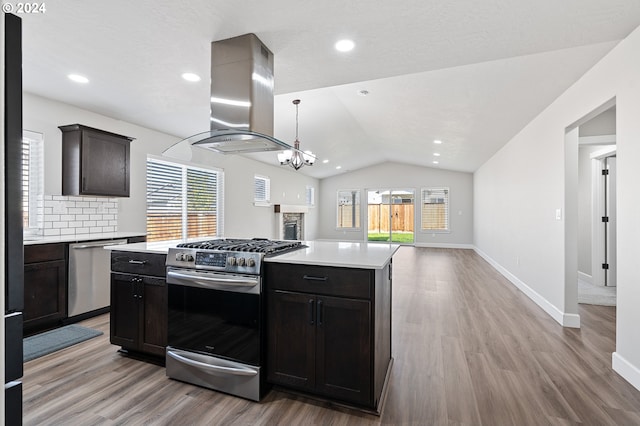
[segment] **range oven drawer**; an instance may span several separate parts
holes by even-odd
[[[166,357],[166,375],[171,378],[211,389],[228,393],[255,401],[259,401],[264,391],[264,382],[261,378],[261,368],[256,366],[249,366],[239,363],[174,348],[167,346]]]

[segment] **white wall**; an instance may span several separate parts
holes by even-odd
[[[131,163],[130,198],[118,198],[118,231],[144,231],[146,227],[146,162],[147,154],[159,156],[167,148],[177,142],[179,138],[84,110],[25,92],[24,97],[24,129],[44,133],[45,195],[60,195],[62,184],[62,135],[57,126],[77,123],[136,138],[131,145]],[[272,166],[237,155],[220,155],[197,149],[192,162],[224,169],[225,179],[224,229],[225,236],[241,238],[258,237],[275,238],[275,214],[272,207],[258,207],[253,205],[253,182],[255,173],[271,178],[272,202],[282,204],[304,204],[306,185],[318,187],[318,180],[280,166]],[[314,208],[307,217],[306,237],[314,240],[318,227],[318,217]]]
[[[527,293],[560,322],[577,311],[577,303],[565,294],[565,253],[565,227],[578,217],[562,217],[560,221],[555,219],[556,209],[565,207],[565,199],[571,199],[575,194],[565,194],[565,132],[568,127],[611,99],[616,98],[618,177],[618,292],[616,350],[613,356],[613,368],[640,390],[640,343],[637,326],[640,322],[640,272],[637,243],[640,239],[640,227],[636,225],[640,212],[640,194],[636,188],[640,178],[640,57],[640,28],[636,30],[549,106],[474,174],[474,244],[480,252],[518,285],[525,285]],[[576,285],[570,281],[567,286]]]
[[[473,223],[473,174],[395,163],[385,163],[323,179],[320,183],[319,209],[320,209],[319,237],[325,239],[334,239],[364,241],[366,237],[366,225],[356,231],[336,230],[337,212],[337,191],[347,189],[361,189],[362,210],[361,223],[366,224],[366,189],[391,189],[410,188],[416,190],[416,230],[420,220],[419,208],[421,188],[432,187],[448,187],[450,191],[450,233],[415,232],[416,245],[429,245],[443,247],[454,247],[471,246],[473,235],[472,229]]]

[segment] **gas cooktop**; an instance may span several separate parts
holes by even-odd
[[[197,242],[181,243],[176,246],[180,248],[189,248],[201,250],[217,250],[239,252],[254,252],[268,254],[275,254],[304,247],[300,241],[284,241],[255,238],[253,239],[219,239]]]
[[[217,239],[206,241],[182,243],[173,248],[169,248],[166,264],[169,267],[199,270],[205,270],[228,273],[236,273],[257,275],[261,273],[262,260],[266,256],[272,256],[307,247],[299,241],[284,240],[272,240],[255,238],[253,239]]]

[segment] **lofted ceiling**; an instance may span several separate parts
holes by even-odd
[[[275,55],[275,137],[292,143],[295,135],[295,110],[291,100],[300,98],[299,129],[301,148],[318,154],[319,162],[298,172],[321,178],[387,161],[473,172],[557,97],[640,24],[640,2],[636,0],[549,0],[527,1],[491,0],[406,0],[399,2],[376,0],[322,1],[300,0],[193,0],[186,2],[139,0],[134,1],[60,0],[46,4],[46,13],[23,15],[23,90],[182,138],[209,129],[210,42],[253,32]],[[333,46],[337,39],[351,38],[357,45],[350,53],[339,53]],[[67,79],[69,73],[85,74],[91,81],[82,86]],[[193,72],[204,78],[192,84],[181,79],[182,72]],[[250,156],[277,165],[275,153]],[[436,146],[433,139],[444,141]]]

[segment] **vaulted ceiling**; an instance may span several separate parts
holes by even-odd
[[[139,0],[134,1],[60,0],[46,4],[46,13],[23,15],[23,90],[182,138],[209,129],[210,42],[253,32],[275,55],[275,137],[292,142],[295,134],[295,110],[290,101],[300,98],[299,131],[302,148],[312,150],[320,159],[314,166],[301,169],[302,173],[321,178],[389,160],[432,167],[471,172],[477,168],[634,29],[640,24],[640,3],[636,0],[540,0],[536,1],[476,0],[406,0],[401,2],[362,0],[337,1],[283,0],[193,0],[186,2]],[[344,54],[333,49],[335,41],[349,37],[356,45],[354,50]],[[67,79],[69,73],[85,74],[91,81],[82,86]],[[180,77],[187,70],[203,77],[198,83],[188,83]],[[273,153],[252,156],[272,164],[278,164]]]

